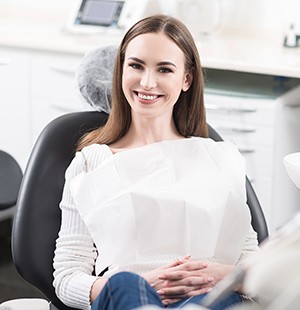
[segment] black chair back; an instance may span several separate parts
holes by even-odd
[[[12,243],[12,250],[13,260],[17,270],[24,279],[42,291],[45,296],[58,308],[62,310],[71,308],[65,306],[56,296],[52,283],[53,279],[53,259],[56,241],[60,227],[61,217],[59,206],[62,196],[65,171],[73,158],[78,140],[84,133],[105,123],[107,119],[107,114],[96,112],[80,112],[64,115],[54,120],[46,126],[40,135],[35,145],[28,162],[20,189],[17,204],[17,209],[13,224]]]

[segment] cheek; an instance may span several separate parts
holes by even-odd
[[[129,89],[137,83],[137,79],[134,74],[130,73],[129,74],[126,70],[125,72],[124,70],[122,78],[122,83],[123,91],[125,91]]]
[[[122,78],[122,87],[123,93],[126,99],[129,104],[132,102],[133,98],[133,94],[131,90],[133,89],[135,84],[131,74],[126,74],[126,72],[124,72]]]
[[[182,79],[180,78],[176,78],[178,79],[173,80],[171,84],[170,82],[170,89],[171,89],[173,93],[176,97],[180,95],[181,91],[183,90],[183,86],[184,84]]]
[[[124,71],[122,78],[122,88],[124,93],[127,93],[130,87],[130,80],[127,74]]]

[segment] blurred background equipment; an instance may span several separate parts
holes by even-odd
[[[85,33],[106,32],[120,34],[140,19],[149,15],[162,12],[158,0],[138,0],[140,1],[132,0],[77,0],[74,4],[74,8],[66,28],[69,32],[81,32]]]
[[[8,219],[13,217],[19,189],[21,182],[23,174],[21,169],[19,165],[15,159],[11,155],[4,151],[0,150],[0,221]]]
[[[297,153],[292,153],[285,156],[283,160],[284,162],[285,167],[289,176],[291,180],[296,186],[300,191],[300,152],[295,152]]]

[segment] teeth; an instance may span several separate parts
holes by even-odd
[[[154,100],[158,98],[158,96],[156,95],[145,95],[138,93],[138,97],[145,100]]]

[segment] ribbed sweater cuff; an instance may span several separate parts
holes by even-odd
[[[69,296],[68,300],[73,300],[74,302],[73,308],[74,307],[80,305],[83,307],[81,308],[85,310],[89,310],[91,309],[90,298],[90,294],[91,288],[97,277],[89,275],[83,274],[85,275],[81,274],[79,275],[75,275],[71,280],[75,285],[72,286],[68,292]]]

